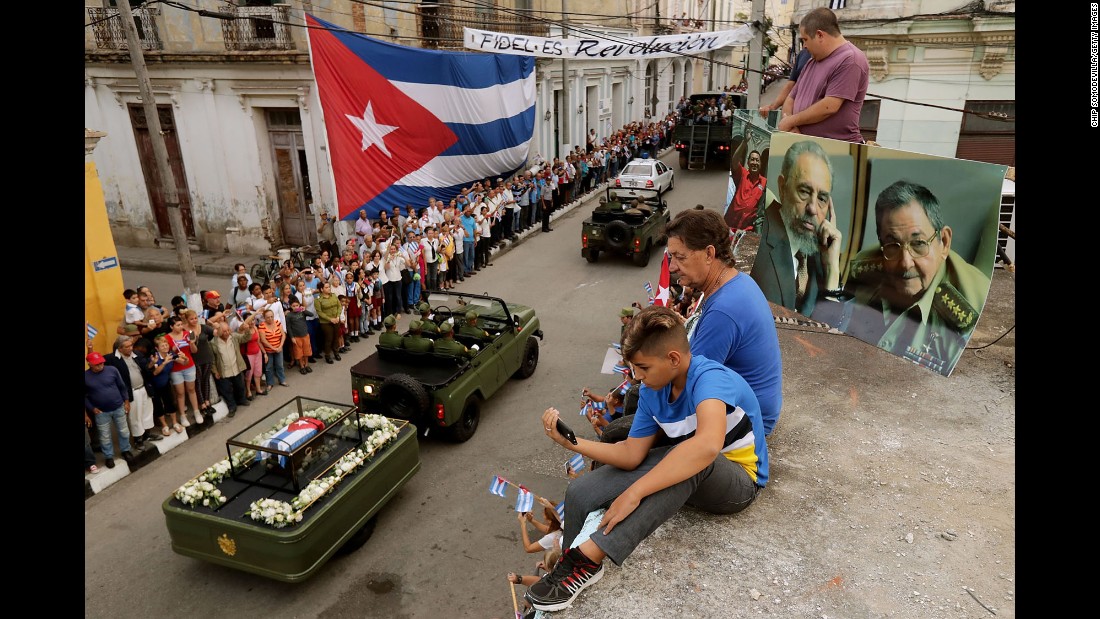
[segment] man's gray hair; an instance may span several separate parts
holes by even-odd
[[[944,226],[940,206],[936,197],[927,187],[907,180],[898,180],[889,186],[880,193],[875,204],[876,233],[881,226],[881,221],[888,214],[913,202],[919,204],[923,209],[935,231],[941,230]]]
[[[790,172],[798,158],[803,154],[810,154],[819,158],[826,164],[829,174],[830,180],[833,180],[833,170],[829,156],[821,146],[817,142],[810,140],[805,140],[794,143],[790,147],[786,152],[781,167],[780,174],[786,179],[790,179]]]
[[[124,344],[133,341],[131,337],[127,335],[119,335],[113,344],[113,350],[116,350]]]

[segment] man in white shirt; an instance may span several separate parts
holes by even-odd
[[[421,250],[423,253],[426,270],[426,280],[425,285],[428,290],[437,290],[439,286],[438,277],[438,268],[440,257],[439,249],[440,244],[435,227],[429,227],[425,237],[421,239]]]
[[[355,232],[357,239],[357,247],[361,248],[367,236],[373,235],[373,227],[367,216],[367,211],[364,209],[360,209],[359,216],[355,223]]]

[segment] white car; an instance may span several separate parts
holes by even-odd
[[[614,182],[615,187],[625,189],[626,191],[617,191],[616,194],[637,197],[643,195],[653,196],[652,192],[640,192],[634,191],[635,188],[658,189],[664,192],[672,190],[674,185],[674,171],[659,160],[636,158],[627,163]]]

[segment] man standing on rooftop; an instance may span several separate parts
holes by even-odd
[[[857,143],[864,143],[859,127],[860,114],[868,86],[869,67],[866,55],[841,34],[835,13],[828,8],[820,7],[806,14],[800,22],[799,37],[811,55],[797,82],[783,106],[783,117],[778,125],[779,130]]]

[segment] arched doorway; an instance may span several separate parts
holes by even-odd
[[[684,88],[684,96],[690,96],[693,92],[692,83],[693,79],[692,64],[691,60],[686,60],[684,64],[683,78]]]

